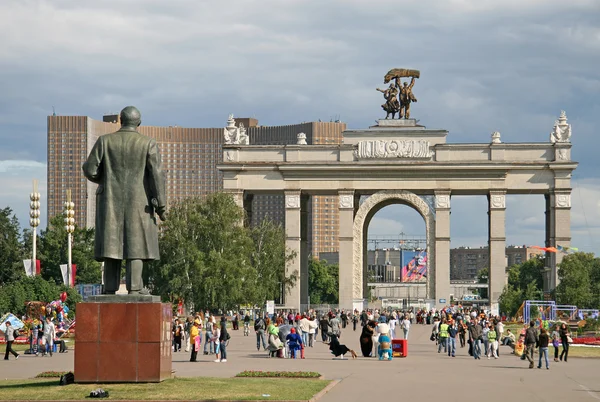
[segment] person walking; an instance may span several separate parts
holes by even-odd
[[[320,331],[321,329],[322,342],[327,342],[328,340],[329,324],[329,320],[328,320],[326,315],[322,315],[320,322],[319,320]]]
[[[18,336],[18,331],[15,329],[13,329],[11,323],[8,321],[6,321],[5,325],[6,327],[5,334],[6,347],[4,360],[9,360],[9,354],[13,354],[14,358],[18,360],[19,354],[12,349],[12,345],[15,340],[17,334]]]
[[[190,362],[197,362],[197,355],[198,351],[197,347],[196,338],[201,335],[200,328],[200,319],[196,318],[193,323],[193,324],[190,328],[189,343],[191,351]]]
[[[403,330],[404,335],[404,339],[407,340],[409,334],[410,328],[412,324],[411,320],[408,315],[405,315],[403,320],[401,326]]]
[[[560,326],[558,324],[555,326],[555,330],[552,333],[552,342],[554,349],[554,362],[558,362],[559,360],[559,349],[561,340],[559,330]]]
[[[460,347],[464,349],[466,342],[466,337],[467,327],[463,320],[458,321],[458,331],[460,343]]]
[[[259,316],[255,321],[254,326],[255,334],[256,332],[257,351],[260,351],[261,341],[262,341],[263,350],[267,350],[267,346],[265,337],[265,333],[266,325],[265,320],[261,317]]]
[[[214,316],[207,316],[206,320],[205,333],[205,342],[203,352],[204,356],[205,355],[213,354],[214,352],[213,342],[211,341],[213,337],[214,324],[213,321]]]
[[[535,327],[534,328],[535,322],[531,320],[529,328],[526,330],[525,337],[525,351],[524,353],[526,358],[529,362],[529,367],[531,370],[534,366],[534,362],[533,357],[535,348],[539,340],[537,331]]]
[[[219,339],[220,346],[220,362],[222,363],[227,362],[227,349],[226,351],[227,343],[230,338],[230,336],[227,330],[226,325],[226,321],[222,321],[221,324]],[[217,358],[216,362],[218,362],[219,361]]]
[[[474,359],[481,359],[481,345],[483,327],[475,320],[477,319],[472,319],[469,328],[468,326],[469,335],[469,339],[471,342],[472,356],[473,354]]]
[[[497,317],[496,322],[496,330],[497,340],[500,341],[503,337],[505,329],[504,330],[504,325],[501,318],[499,317]],[[499,357],[499,352],[500,348],[498,347],[496,350],[496,353]]]
[[[42,354],[44,356],[47,350],[52,358],[53,352],[53,348],[54,340],[56,336],[56,331],[55,326],[52,321],[50,316],[47,316],[45,321],[43,333],[44,342],[46,347]]]
[[[448,327],[448,335],[449,335],[447,339],[447,352],[449,357],[455,357],[456,349],[456,336],[458,332],[458,329],[454,321],[455,320],[450,320],[450,323]]]
[[[309,335],[310,326],[309,321],[305,314],[303,314],[301,319],[299,322],[298,327],[300,328],[302,340],[303,345],[308,345],[308,341]]]
[[[560,355],[560,360],[566,362],[568,357],[569,348],[570,332],[568,326],[564,323],[562,323],[560,329],[559,328],[559,333],[561,340],[563,349]]]
[[[442,346],[446,354],[447,350],[447,342],[449,335],[448,330],[449,326],[447,322],[446,318],[444,318],[439,326],[439,336],[438,353],[441,353]]]
[[[315,317],[313,315],[309,320],[309,332],[308,345],[309,347],[313,347],[313,345],[318,327],[318,322],[317,322]]]
[[[176,319],[175,322],[173,333],[174,337],[174,352],[176,352],[181,351],[182,347],[182,340],[184,332],[184,328],[182,324],[179,320],[180,319]]]
[[[489,346],[489,352],[487,356],[489,360],[492,356],[496,359],[498,359],[498,355],[497,352],[498,348],[497,333],[495,327],[496,326],[491,325],[490,328],[489,332],[487,333]]]
[[[545,359],[546,369],[549,369],[549,358],[548,353],[549,337],[547,333],[546,329],[542,328],[539,337],[539,354],[538,369],[542,369],[542,355]]]
[[[337,318],[335,314],[334,315],[333,313],[332,318],[329,322],[329,326],[331,329],[331,333],[335,335],[339,338],[341,337],[341,323],[339,319]]]

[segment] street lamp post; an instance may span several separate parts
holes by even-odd
[[[74,204],[71,200],[71,191],[69,188],[67,191],[67,200],[64,204],[65,210],[65,216],[64,220],[65,224],[65,229],[67,233],[68,237],[68,254],[67,277],[67,286],[71,287],[71,282],[72,256],[72,234],[75,228],[74,208]]]
[[[40,194],[38,191],[38,180],[34,178],[33,183],[33,191],[30,195],[30,225],[32,228],[32,238],[33,244],[31,268],[34,273],[36,272],[37,262],[36,256],[37,248],[37,228],[40,223]]]

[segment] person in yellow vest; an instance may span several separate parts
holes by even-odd
[[[190,329],[190,335],[189,340],[191,349],[191,353],[190,362],[196,362],[197,354],[198,350],[197,349],[196,341],[196,337],[200,335],[200,331],[199,328],[200,324],[200,320],[196,318],[194,321],[193,325]]]
[[[445,353],[447,353],[447,340],[449,336],[448,328],[449,328],[446,318],[442,318],[442,322],[439,326],[439,336],[438,353],[442,353],[441,352],[443,346],[444,352]]]
[[[487,354],[487,358],[490,359],[492,354],[496,360],[497,358],[498,360],[498,353],[497,355],[498,346],[497,337],[497,333],[494,326],[492,324],[488,333],[489,353]]]

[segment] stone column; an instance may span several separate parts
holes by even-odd
[[[491,311],[495,314],[499,314],[498,300],[505,284],[506,266],[506,260],[505,213],[506,209],[505,204],[505,191],[498,191],[494,190],[489,192],[488,197],[488,241],[489,261],[488,296],[490,301]]]
[[[296,280],[295,284],[285,293],[284,298],[285,307],[299,311],[301,307],[300,293],[301,283],[301,203],[299,190],[285,191],[285,222],[286,248],[291,251],[296,253],[296,257],[286,263],[286,277],[295,276]]]
[[[308,230],[309,214],[308,207],[310,204],[310,196],[306,194],[302,194],[300,200],[300,258],[300,301],[303,311],[307,310],[306,306],[310,303],[308,299],[309,294],[308,290],[309,286],[308,282],[309,278],[309,271],[308,267],[309,261],[308,236]]]
[[[570,247],[571,243],[570,218],[571,202],[571,189],[557,189],[552,193],[546,195],[546,247]],[[557,266],[562,260],[564,253],[559,252],[557,253],[546,253],[546,269],[547,277],[544,282],[545,287],[544,291],[551,291],[555,289],[559,282],[557,274]]]
[[[353,258],[354,214],[355,202],[354,191],[350,190],[344,190],[338,192],[339,196],[339,307],[342,309],[352,309],[357,295],[353,295],[353,281],[355,280],[353,270]],[[356,302],[362,302],[362,300],[356,300]]]
[[[432,274],[434,275],[435,303],[437,308],[445,307],[450,301],[450,243],[450,191],[435,191],[435,206],[436,210],[435,231],[435,270]]]

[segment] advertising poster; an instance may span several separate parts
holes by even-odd
[[[425,282],[427,275],[427,251],[408,251],[402,250],[402,282]]]

